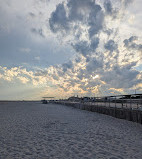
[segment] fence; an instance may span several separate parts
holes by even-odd
[[[142,124],[142,100],[141,95],[139,99],[125,99],[119,98],[118,100],[115,96],[114,100],[113,98],[103,100],[99,98],[92,102],[74,102],[62,100],[63,101],[56,101],[53,103],[60,104],[61,104],[84,110],[86,110],[103,114],[109,115],[117,118],[124,119],[135,122]]]

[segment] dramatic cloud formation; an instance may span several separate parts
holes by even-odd
[[[42,1],[31,0],[27,1],[24,6],[16,3],[19,7],[16,11],[8,9],[14,5],[14,0],[11,3],[7,1],[6,5],[2,2],[3,7],[0,12],[1,13],[5,14],[5,17],[0,16],[2,20],[0,24],[0,31],[1,35],[0,39],[2,48],[0,54],[3,58],[1,61],[0,74],[0,81],[15,82],[20,82],[24,85],[41,88],[40,96],[48,95],[55,96],[59,98],[63,98],[74,94],[82,96],[84,95],[95,96],[120,94],[129,93],[133,93],[136,88],[138,93],[142,91],[142,50],[141,17],[142,15],[140,6],[142,5],[141,0],[71,0],[63,1],[65,0]],[[14,23],[8,23],[8,19],[12,19]],[[11,57],[5,61],[5,56]],[[4,47],[6,42],[9,47]],[[5,66],[5,63],[9,63],[10,64]],[[20,11],[22,7],[23,12]]]
[[[51,30],[56,34],[63,37],[62,40],[68,41],[79,55],[80,60],[78,62],[78,58],[74,59],[72,62],[66,63],[59,67],[60,68],[55,68],[56,72],[56,80],[53,76],[53,78],[64,91],[68,92],[72,91],[72,93],[85,93],[91,95],[94,93],[101,95],[106,95],[109,91],[111,87],[115,90],[117,89],[116,93],[128,93],[133,88],[141,82],[141,73],[133,68],[141,61],[141,57],[142,46],[138,41],[138,37],[132,36],[127,39],[123,39],[123,37],[119,37],[121,31],[119,27],[123,21],[127,7],[131,1],[125,1],[119,0],[115,1],[104,1],[104,3],[98,3],[101,1],[83,0],[68,0],[67,3],[62,3],[57,6],[55,11],[51,15],[49,22]],[[60,78],[62,82],[58,82]]]

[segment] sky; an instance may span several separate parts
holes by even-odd
[[[0,85],[0,100],[38,100],[45,96],[52,96],[58,99],[67,98],[74,95],[83,96],[88,96],[92,97],[97,96],[114,95],[134,93],[142,93],[142,21],[142,12],[141,8],[142,4],[142,0],[27,0],[23,1],[15,0],[0,0]]]

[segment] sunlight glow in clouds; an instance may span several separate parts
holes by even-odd
[[[39,98],[42,96],[55,96],[58,98],[64,98],[74,94],[82,96],[86,95],[93,96],[134,93],[135,88],[139,94],[142,90],[142,70],[141,66],[142,62],[142,33],[141,20],[142,12],[141,10],[142,0],[78,0],[56,1],[40,1],[33,0],[25,1],[25,5],[18,4],[16,0],[11,0],[11,2],[7,1],[1,3],[1,12],[5,15],[0,24],[0,28],[1,40],[4,41],[0,51],[2,57],[0,71],[0,85],[4,90],[3,85],[11,81],[15,86],[18,80],[22,86],[26,85],[33,88],[39,92]],[[37,99],[38,93],[35,97],[31,92],[31,99]],[[10,42],[6,39],[13,39]],[[16,45],[12,42],[16,40]],[[59,59],[63,60],[60,64]],[[8,67],[9,60],[11,64]],[[7,65],[5,66],[3,60]]]
[[[92,78],[94,79],[99,78],[99,75],[96,75]]]

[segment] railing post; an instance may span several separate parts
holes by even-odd
[[[123,108],[123,97],[122,95],[121,103],[122,107],[120,108]]]
[[[132,105],[131,100],[131,94],[130,97],[130,110],[132,108],[131,103]]]
[[[142,107],[142,95],[140,95],[140,104],[141,106],[139,107]]]
[[[140,95],[140,104],[142,107],[142,95]]]
[[[115,97],[115,109],[116,107],[116,95]]]

